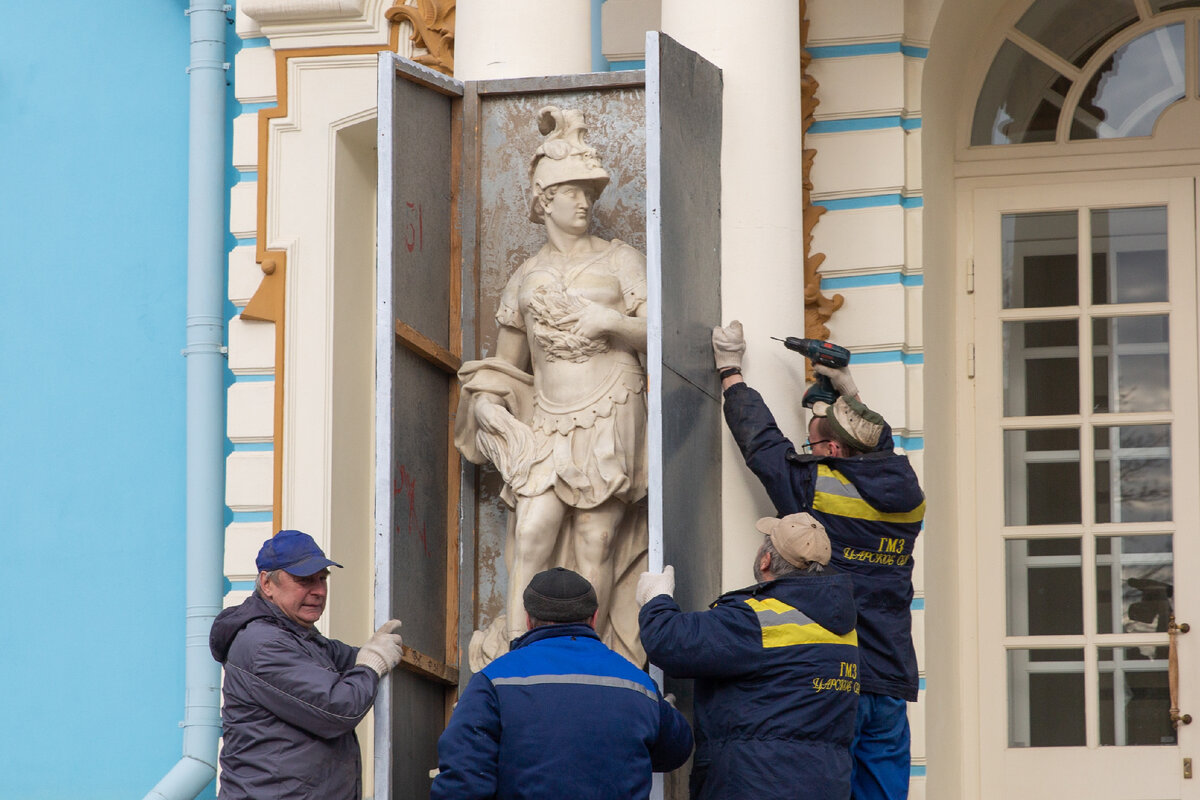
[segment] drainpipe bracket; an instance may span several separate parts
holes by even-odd
[[[212,69],[216,64],[216,62],[199,62],[185,68],[185,74],[190,75],[194,69]],[[228,71],[231,67],[230,62],[221,62],[221,69],[224,71]]]
[[[183,358],[193,354],[214,353],[219,354],[228,359],[229,347],[222,345],[218,346],[208,345],[198,345],[185,348],[180,351]]]

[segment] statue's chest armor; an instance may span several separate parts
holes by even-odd
[[[594,265],[577,274],[565,273],[553,267],[537,267],[529,271],[523,280],[519,294],[519,301],[522,313],[526,312],[535,293],[550,295],[571,295],[607,307],[621,308],[622,292],[618,279],[599,265]]]

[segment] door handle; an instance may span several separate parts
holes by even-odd
[[[1176,641],[1177,637],[1190,631],[1190,625],[1186,623],[1176,623],[1174,615],[1169,618],[1167,629],[1169,637],[1168,672],[1170,703],[1170,719],[1173,727],[1177,728],[1181,724],[1186,725],[1192,722],[1191,714],[1181,714],[1179,707],[1179,674],[1178,657]]]

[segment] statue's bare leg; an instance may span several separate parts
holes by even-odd
[[[611,498],[595,508],[574,511],[574,547],[578,571],[591,582],[598,595],[597,630],[607,630],[614,578],[613,550],[612,545],[619,525],[628,507],[625,503],[615,498]]]
[[[518,497],[515,512],[515,546],[508,577],[508,603],[507,608],[509,637],[510,641],[526,632],[526,614],[522,599],[525,588],[534,575],[552,566],[551,560],[567,508],[552,490],[533,497]]]

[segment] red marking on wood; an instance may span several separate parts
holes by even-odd
[[[409,220],[407,223],[408,231],[405,237],[405,244],[406,248],[409,253],[413,252],[415,247],[418,251],[423,251],[423,206],[406,201],[405,206],[409,209],[416,209],[416,225],[411,220],[411,212],[409,215]]]
[[[430,555],[428,547],[425,522],[421,520],[417,511],[416,496],[416,477],[409,472],[405,466],[401,465],[399,471],[399,483],[394,482],[393,493],[398,496],[406,496],[408,501],[408,535],[416,534],[420,539],[426,557]],[[397,533],[400,525],[397,522]]]

